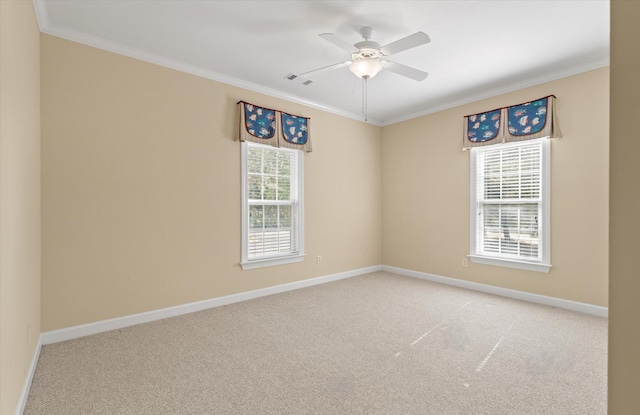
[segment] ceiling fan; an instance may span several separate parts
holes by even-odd
[[[429,36],[423,32],[418,32],[383,46],[374,41],[370,40],[373,29],[369,27],[364,27],[359,31],[364,40],[352,45],[332,33],[325,33],[318,35],[322,38],[350,53],[350,60],[302,73],[295,76],[303,78],[297,80],[303,82],[306,77],[330,70],[347,67],[359,78],[366,79],[374,77],[377,73],[384,69],[420,82],[428,76],[427,72],[387,60],[386,57],[430,42]]]
[[[421,31],[400,39],[384,46],[370,39],[373,31],[372,27],[364,27],[359,31],[364,40],[352,45],[332,33],[325,33],[318,35],[333,44],[350,53],[351,59],[346,61],[299,74],[289,74],[285,78],[299,82],[307,86],[314,82],[306,77],[323,72],[346,67],[359,78],[363,81],[362,111],[367,122],[367,80],[373,77],[382,70],[385,69],[400,75],[419,81],[426,79],[428,73],[418,69],[387,60],[386,57],[430,42],[429,36]]]

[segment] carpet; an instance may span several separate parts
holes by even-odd
[[[607,319],[510,299],[383,272],[379,272],[49,345],[42,347],[24,415],[150,414],[536,414],[605,415],[607,386]]]

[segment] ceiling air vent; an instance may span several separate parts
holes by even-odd
[[[312,83],[313,81],[302,77],[298,75],[291,73],[286,76],[285,75],[285,79],[292,80],[290,81],[295,81],[304,85],[308,85]]]

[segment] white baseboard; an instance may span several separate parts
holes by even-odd
[[[22,415],[24,411],[29,393],[32,381],[34,377],[42,346],[42,335],[40,335],[37,342],[36,346],[27,375],[25,379],[21,394],[16,408],[15,415]]]
[[[66,328],[42,333],[40,337],[40,345],[50,344],[135,325],[213,308],[275,294],[294,290],[378,271],[384,271],[473,290],[540,304],[548,305],[601,317],[608,317],[608,308],[579,302],[493,286],[416,271],[384,265],[378,265],[294,282],[202,301],[106,320]]]
[[[314,278],[236,294],[186,304],[137,314],[80,325],[42,333],[41,340],[43,345],[55,343],[135,325],[213,308],[248,300],[334,281],[373,272],[379,271],[383,268],[379,265]]]
[[[390,266],[382,265],[382,271],[393,273],[458,287],[487,293],[520,300],[535,303],[546,305],[606,318],[608,317],[608,308],[600,306],[563,299],[509,289],[478,283],[410,270]]]

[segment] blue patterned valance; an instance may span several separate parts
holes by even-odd
[[[468,140],[473,143],[484,143],[493,140],[497,137],[500,130],[501,122],[501,110],[499,109],[479,114],[475,114],[467,117],[467,132],[466,136]]]
[[[283,138],[289,143],[303,145],[308,141],[308,130],[307,125],[308,119],[303,117],[294,116],[283,112],[282,114],[281,112],[283,129]]]
[[[245,103],[244,106],[244,126],[248,134],[256,138],[267,140],[275,137],[276,121],[275,111],[267,108],[257,107],[251,104]]]
[[[240,118],[238,134],[239,141],[251,141],[274,146],[275,147],[284,147],[303,150],[308,152],[312,151],[310,137],[310,119],[305,117],[298,116],[240,101],[238,104]]]
[[[553,138],[561,136],[558,124],[555,103],[555,96],[551,95],[540,99],[516,105],[477,114],[465,116],[463,140],[463,149],[466,150],[473,147],[527,140],[544,137]]]

